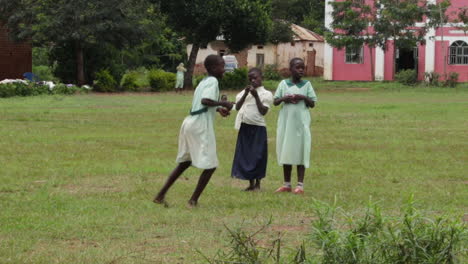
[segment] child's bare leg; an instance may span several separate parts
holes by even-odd
[[[200,176],[198,183],[193,194],[188,203],[189,203],[190,206],[196,206],[199,198],[209,181],[216,168],[211,168],[213,169],[205,169]]]
[[[303,186],[305,171],[305,166],[303,165],[298,165],[297,167],[297,171],[298,179],[297,186],[294,191],[295,194],[303,194],[304,192],[304,186]]]
[[[253,191],[255,186],[255,180],[249,180],[249,186],[243,191]]]
[[[187,168],[191,166],[191,161],[189,161],[185,162],[179,163],[177,167],[172,171],[163,187],[162,188],[156,196],[153,201],[153,202],[158,203],[164,203],[165,193],[169,190],[172,185]]]
[[[260,187],[261,179],[257,179],[255,184],[254,189],[260,189]]]

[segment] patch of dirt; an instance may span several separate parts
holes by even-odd
[[[293,226],[283,225],[277,225],[271,227],[271,230],[274,231],[283,233],[284,232],[291,232],[289,231],[296,232],[305,232],[309,230],[308,225]]]
[[[468,214],[464,214],[463,219],[464,222],[468,222]]]

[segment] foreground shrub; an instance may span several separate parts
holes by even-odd
[[[413,85],[417,83],[418,82],[417,78],[417,74],[415,70],[407,69],[409,70],[403,70],[395,74],[395,78],[398,82],[403,84],[406,85]]]
[[[107,69],[102,69],[104,70],[101,70],[95,74],[94,85],[93,89],[98,92],[113,92],[117,91],[117,84],[114,78]]]
[[[346,213],[335,205],[330,205],[315,201],[313,208],[316,219],[312,224],[312,232],[310,241],[304,243],[295,250],[289,250],[289,254],[283,256],[285,246],[281,244],[281,238],[273,240],[269,246],[259,246],[257,236],[267,228],[271,221],[259,230],[251,233],[247,232],[241,228],[235,230],[227,228],[229,237],[228,249],[219,251],[213,258],[209,258],[202,254],[209,263],[286,263],[357,264],[393,264],[397,263],[406,264],[434,264],[445,263],[449,264],[462,263],[461,256],[464,252],[463,243],[466,243],[467,231],[465,224],[461,220],[456,221],[447,217],[437,217],[433,219],[423,216],[415,207],[412,197],[401,211],[401,216],[384,218],[379,207],[374,203],[370,203],[362,216],[357,217]]]
[[[263,71],[263,76],[265,80],[281,80],[282,78],[278,70],[277,69],[277,65],[272,64],[270,65],[266,65]]]
[[[220,82],[220,88],[223,89],[241,89],[245,87],[248,83],[248,72],[247,68],[238,68],[231,72],[225,72],[224,76]]]
[[[151,70],[148,74],[148,78],[151,89],[151,90],[156,92],[169,91],[173,90],[175,86],[176,77],[175,73],[166,72],[162,70],[158,69],[154,70]]]

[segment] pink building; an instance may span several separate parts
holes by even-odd
[[[389,48],[385,51],[379,48],[369,48],[365,46],[361,49],[357,50],[348,49],[344,48],[340,50],[332,47],[328,44],[325,44],[324,51],[324,79],[329,80],[351,80],[368,81],[372,80],[371,71],[372,64],[370,60],[370,52],[373,52],[375,80],[394,80],[394,73],[404,69],[414,69],[417,71],[419,80],[423,80],[425,72],[436,72],[442,75],[445,67],[447,73],[456,71],[459,75],[459,82],[468,82],[468,35],[456,26],[460,26],[454,23],[450,23],[441,28],[430,30],[426,36],[426,41],[425,45],[419,45],[410,50]],[[463,7],[468,8],[468,0],[451,0],[452,5],[446,14],[453,14]],[[326,0],[325,21],[327,27],[329,28],[332,21],[332,7],[329,3],[337,0]],[[435,4],[437,0],[427,0],[427,2]],[[416,27],[425,25],[423,23],[415,24]],[[391,47],[394,41],[390,41],[387,46]],[[445,54],[444,49],[448,50],[444,59]],[[365,0],[368,2],[373,0]]]

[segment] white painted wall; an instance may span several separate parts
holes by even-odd
[[[329,44],[325,43],[324,50],[323,55],[324,53],[324,79],[327,80],[332,80],[333,78],[333,49]],[[331,14],[333,10],[331,5],[329,4],[334,1],[332,0],[326,0],[325,3],[325,27],[330,30],[331,30],[331,24],[333,20]]]

